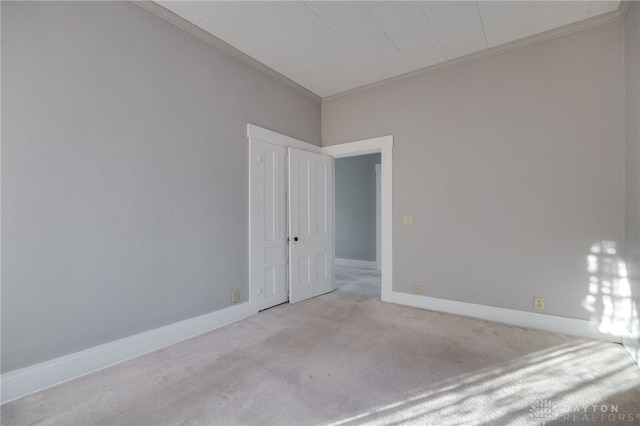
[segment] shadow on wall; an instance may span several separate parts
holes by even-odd
[[[632,320],[638,313],[638,307],[632,297],[630,285],[625,262],[618,256],[615,241],[604,240],[592,245],[590,253],[587,257],[587,270],[589,274],[588,293],[583,302],[585,309],[591,313],[591,323],[598,324],[598,332],[622,337],[630,334],[636,335],[639,330],[630,330]]]

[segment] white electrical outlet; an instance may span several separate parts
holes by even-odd
[[[422,283],[415,283],[415,292],[419,294],[421,294],[423,291]]]
[[[413,225],[414,221],[413,215],[406,215],[403,217],[403,221],[404,225]]]
[[[232,303],[237,303],[238,301],[239,296],[239,292],[237,291],[232,291],[231,299]]]
[[[534,309],[539,310],[544,310],[544,298],[542,297],[534,297]]]

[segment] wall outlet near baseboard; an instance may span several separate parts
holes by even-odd
[[[415,291],[417,294],[421,294],[423,291],[422,283],[415,283]]]
[[[239,292],[237,291],[232,291],[231,298],[232,303],[237,303],[239,298]]]
[[[544,298],[542,297],[534,297],[534,309],[539,310],[544,310]]]

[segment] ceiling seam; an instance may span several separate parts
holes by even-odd
[[[403,59],[408,67],[412,70],[414,70],[414,69],[410,62],[401,51],[393,40],[386,32],[384,29],[376,19],[371,13],[371,12],[375,7],[366,10],[366,12],[376,24],[384,34],[385,36],[394,47]],[[378,5],[380,6],[375,6],[378,7],[383,5]]]
[[[451,60],[450,59],[442,44],[438,35],[430,21],[428,16],[421,3],[419,1],[419,6],[427,23],[431,29],[431,30],[434,35],[443,54],[447,61]]]
[[[633,0],[622,0],[617,10],[619,15],[623,18],[625,17],[631,5],[632,1]]]
[[[328,27],[327,28],[331,30],[332,31],[336,31],[325,21],[310,7],[309,6],[306,1],[302,1],[303,5],[315,16],[324,24]]]
[[[376,24],[380,29],[382,32],[386,34],[386,32],[384,29],[371,13],[371,10],[380,7],[384,5],[384,3],[381,4],[376,6],[369,9],[366,9],[366,12]]]
[[[489,46],[486,35],[484,24],[482,17],[482,15],[479,8],[478,0],[476,0],[475,3],[478,14],[479,19],[481,24],[483,35],[485,43],[485,48],[488,48]]]

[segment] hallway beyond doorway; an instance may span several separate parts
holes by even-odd
[[[336,290],[352,293],[362,296],[366,296],[380,300],[381,284],[381,271],[368,268],[363,268],[347,266],[335,265],[335,278]]]

